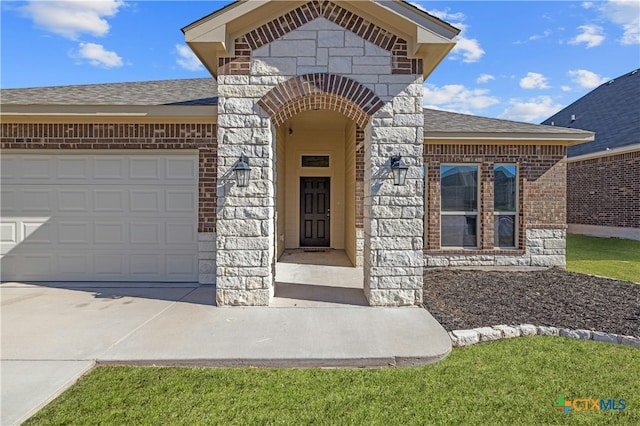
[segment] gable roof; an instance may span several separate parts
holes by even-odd
[[[507,140],[519,139],[534,140],[563,141],[568,144],[575,144],[593,140],[593,133],[578,129],[573,129],[520,122],[469,115],[424,108],[424,127],[425,139],[440,140],[460,140],[464,139]]]
[[[409,4],[403,0],[344,0],[322,3],[316,0],[303,1],[299,0],[284,1],[270,0],[239,0],[182,28],[186,42],[195,54],[212,75],[217,76],[220,58],[230,58],[236,56],[234,40],[266,25],[271,29],[260,32],[261,38],[277,39],[283,34],[274,29],[280,27],[285,28],[289,31],[296,29],[300,24],[322,16],[342,26],[351,22],[355,25],[361,25],[348,20],[344,21],[345,16],[351,13],[366,22],[400,37],[408,43],[408,57],[424,59],[423,73],[426,77],[455,45],[455,38],[461,30]],[[342,11],[336,16],[330,12],[330,8],[338,8]],[[367,25],[357,27],[366,30]],[[306,8],[305,12],[297,8]]]
[[[576,128],[592,131],[596,134],[595,141],[570,148],[568,152],[569,157],[594,153],[640,143],[640,70],[635,70],[601,85],[559,112],[543,122],[543,124],[559,127]]]

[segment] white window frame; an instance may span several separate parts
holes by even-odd
[[[440,248],[443,250],[476,250],[480,247],[481,229],[481,217],[480,213],[481,207],[481,185],[482,187],[481,177],[482,163],[441,163],[440,166],[440,217],[445,216],[476,216],[476,246],[443,246],[442,241],[442,218],[440,221]],[[476,174],[477,187],[476,202],[477,207],[475,212],[457,211],[442,211],[442,195],[443,191],[442,186],[442,166],[473,166],[477,167]]]
[[[498,163],[494,163],[493,168],[494,177],[493,181],[494,189],[494,216],[514,216],[514,246],[499,246],[495,245],[495,227],[494,230],[494,248],[503,249],[517,249],[519,245],[519,220],[520,198],[520,179],[519,181],[520,168],[518,164],[506,162],[504,163],[500,162]],[[507,212],[495,212],[495,172],[496,166],[515,166],[516,170],[515,179],[516,184],[515,201],[516,210]]]

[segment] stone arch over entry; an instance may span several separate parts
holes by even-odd
[[[327,73],[316,73],[298,76],[290,79],[273,88],[258,101],[258,105],[267,113],[276,127],[280,126],[288,119],[300,112],[313,109],[328,109],[341,113],[354,121],[359,128],[365,128],[371,118],[385,103],[370,89],[355,80],[339,75]]]

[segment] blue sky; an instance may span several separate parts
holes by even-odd
[[[457,46],[427,80],[424,87],[425,106],[454,111],[522,121],[539,122],[571,103],[602,83],[640,67],[640,0],[598,1],[413,1],[420,7],[462,29]],[[1,5],[1,51],[0,86],[6,88],[204,77],[210,76],[186,48],[180,28],[224,6],[229,1],[138,1],[118,0],[56,1],[52,0],[20,1],[2,0]]]

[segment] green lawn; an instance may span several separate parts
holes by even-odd
[[[567,234],[567,270],[582,273],[603,276],[636,282],[640,282],[640,241],[611,238],[600,238],[571,234]]]
[[[190,425],[208,424],[239,425],[268,424],[396,425],[415,424],[533,425],[538,424],[640,424],[640,385],[637,368],[640,363],[640,350],[633,347],[555,337],[524,337],[455,349],[446,359],[434,365],[408,368],[364,369],[242,369],[99,367],[29,420],[26,425],[99,425],[177,424]],[[570,411],[565,415],[552,407],[559,397],[574,399],[625,399],[627,408],[622,411]]]

